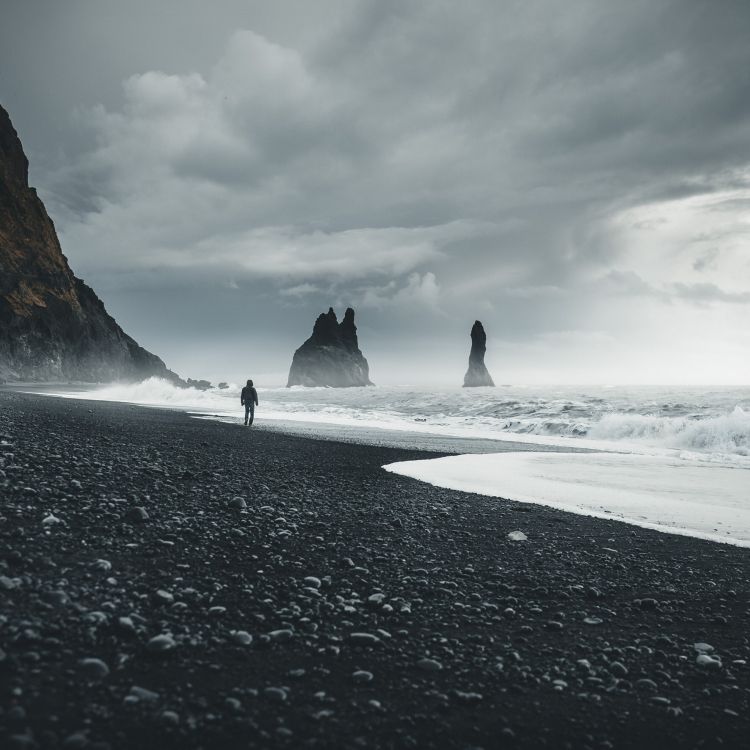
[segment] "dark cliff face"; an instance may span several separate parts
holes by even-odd
[[[0,106],[0,380],[74,380],[92,382],[141,379],[154,375],[178,382],[179,378],[157,357],[141,347],[119,327],[92,289],[74,275],[61,249],[53,224],[35,190],[28,185],[28,162],[19,139],[6,111]]]
[[[464,378],[464,387],[478,387],[485,386],[494,387],[494,383],[486,367],[484,360],[486,349],[486,335],[481,321],[475,321],[470,333],[472,342],[469,360],[469,366]]]
[[[287,387],[297,385],[310,386],[347,387],[372,385],[369,379],[369,366],[358,345],[357,330],[354,321],[354,312],[350,307],[346,311],[343,319],[340,324],[333,309],[329,308],[328,312],[320,315],[316,320],[311,337],[295,352],[290,370]]]

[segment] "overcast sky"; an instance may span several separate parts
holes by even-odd
[[[745,0],[530,0],[481,2],[170,0],[3,0],[0,33],[0,101],[10,113],[31,161],[31,179],[48,207],[74,271],[92,285],[127,332],[185,376],[224,380],[254,376],[262,385],[284,381],[293,351],[310,334],[315,315],[331,306],[356,308],[361,344],[376,383],[460,382],[467,364],[470,326],[479,317],[488,331],[488,367],[498,383],[750,383],[750,3]]]

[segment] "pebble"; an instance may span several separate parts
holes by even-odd
[[[719,669],[722,667],[722,663],[720,659],[716,657],[713,657],[708,654],[704,653],[700,653],[696,659],[696,663],[699,667],[711,669]]]
[[[363,670],[357,670],[352,674],[352,678],[355,683],[368,683],[372,681],[374,676],[371,672]]]
[[[42,521],[42,526],[50,526],[62,523],[62,520],[53,514],[48,514]]]
[[[284,689],[276,687],[268,687],[263,690],[263,695],[270,700],[277,702],[285,702],[288,696],[286,691]]]
[[[646,691],[655,691],[658,689],[658,685],[653,680],[646,678],[643,678],[636,680],[635,685],[638,689]]]
[[[318,578],[313,576],[309,576],[304,578],[304,582],[306,586],[316,589],[320,589],[322,584],[321,580]]]
[[[119,617],[117,622],[120,629],[128,633],[135,633],[135,626],[132,618],[128,616],[122,616],[124,617]]]
[[[626,666],[622,662],[618,661],[613,661],[609,666],[609,671],[616,676],[621,677],[625,677],[629,672]]]
[[[239,645],[246,646],[250,645],[253,641],[253,636],[246,631],[242,630],[236,631],[231,631],[231,637],[234,642]]]
[[[454,690],[452,693],[453,697],[459,702],[469,704],[481,702],[484,697],[481,693],[475,692],[466,692],[458,690]]]
[[[714,651],[714,647],[708,643],[702,642],[696,642],[693,646],[696,651],[702,653],[709,653]]]
[[[438,661],[434,659],[428,658],[421,658],[417,663],[418,668],[424,671],[434,672],[439,671],[443,669],[443,665]]]
[[[110,671],[109,668],[105,662],[97,658],[84,658],[79,663],[80,669],[87,678],[91,680],[101,680],[108,676]]]
[[[154,600],[159,604],[170,604],[174,602],[174,596],[170,593],[162,589],[157,589],[154,594]]]
[[[130,688],[130,690],[127,696],[134,700],[149,703],[159,701],[159,694],[153,691],[135,685]]]
[[[164,653],[173,650],[177,644],[170,635],[165,634],[161,634],[151,638],[147,644],[147,649],[153,653]]]
[[[527,535],[521,531],[517,530],[516,531],[512,531],[507,534],[507,539],[511,541],[524,541],[528,540]]]
[[[124,518],[127,522],[136,524],[144,522],[149,519],[149,515],[144,507],[140,506],[134,506],[126,511]]]
[[[179,715],[174,711],[168,710],[164,710],[161,714],[160,718],[164,723],[175,726],[179,725],[180,721]]]
[[[244,498],[238,496],[234,496],[229,502],[229,507],[233,509],[241,510],[247,508],[247,504]]]

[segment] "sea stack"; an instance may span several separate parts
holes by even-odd
[[[168,370],[162,360],[141,347],[121,329],[92,289],[73,274],[61,249],[53,224],[35,190],[28,185],[28,160],[6,110],[0,106],[0,380],[31,380],[38,381],[71,380],[94,382],[121,380],[133,381],[155,376],[181,382],[176,374]]]
[[[333,309],[329,308],[328,312],[320,315],[315,322],[312,335],[295,351],[289,374],[287,387],[298,385],[312,387],[318,386],[341,387],[370,386],[368,362],[359,349],[353,309],[348,307],[340,324]]]
[[[476,320],[472,328],[470,334],[472,343],[470,352],[468,369],[465,375],[463,387],[481,387],[483,386],[494,387],[494,383],[486,367],[484,359],[486,351],[486,341],[487,337],[481,321]]]

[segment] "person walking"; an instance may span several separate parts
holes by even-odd
[[[257,392],[253,384],[253,380],[249,379],[248,378],[246,386],[241,390],[241,403],[245,408],[245,426],[252,426],[254,417],[255,406],[258,405],[258,397]]]

